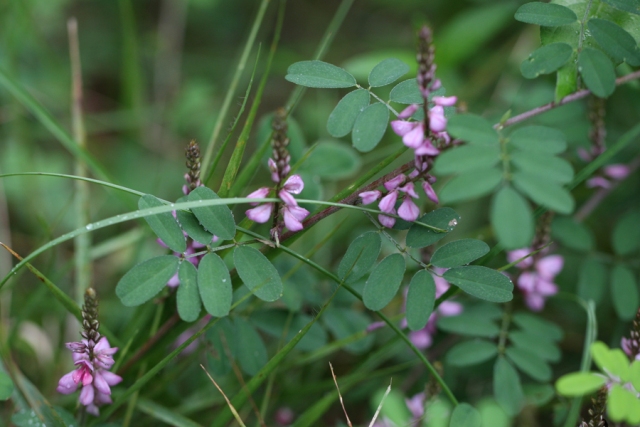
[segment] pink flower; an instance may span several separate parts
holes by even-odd
[[[624,179],[628,176],[631,171],[628,165],[621,164],[611,164],[603,168],[604,173],[609,177],[615,180],[620,180]]]
[[[624,352],[630,357],[633,355],[633,350],[631,344],[631,338],[627,338],[623,337],[621,340],[621,346]],[[640,360],[640,353],[639,353],[635,355],[635,359],[633,360]]]
[[[302,179],[299,175],[292,175],[287,180],[278,194],[279,198],[283,201],[284,205],[283,213],[285,226],[292,231],[299,231],[303,228],[302,221],[310,214],[307,210],[298,206],[297,202],[293,196],[299,194],[304,188],[304,183]],[[265,203],[245,212],[248,218],[259,223],[264,223],[268,221],[273,211],[274,203]],[[249,198],[264,198],[271,191],[267,188],[263,187],[246,196]]]
[[[377,190],[372,190],[374,191],[368,191],[360,193],[359,196],[362,200],[362,205],[367,205],[372,203],[379,199],[381,195],[381,192]]]
[[[555,277],[563,268],[563,257],[559,255],[549,255],[534,261],[531,257],[519,262],[516,266],[527,271],[522,272],[518,278],[517,283],[518,287],[523,293],[526,305],[533,311],[539,311],[544,308],[545,302],[548,297],[554,295],[558,292],[558,287],[553,281]],[[530,249],[525,248],[508,253],[508,259],[512,262],[521,258],[532,251]]]

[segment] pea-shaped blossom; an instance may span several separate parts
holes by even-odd
[[[554,295],[558,292],[558,286],[553,282],[557,274],[562,270],[564,261],[562,256],[558,255],[549,255],[535,260],[531,256],[515,265],[516,267],[524,270],[517,279],[517,286],[522,291],[526,305],[533,311],[539,311],[544,308],[545,302],[548,297]],[[509,262],[513,262],[523,257],[532,252],[530,248],[523,248],[508,253],[507,258]]]
[[[310,214],[307,210],[299,206],[293,195],[300,194],[304,187],[304,183],[302,179],[299,175],[292,175],[286,181],[284,185],[277,194],[284,204],[283,213],[284,224],[290,231],[299,231],[303,229],[302,221]],[[254,208],[250,209],[245,212],[249,219],[259,223],[264,223],[269,220],[276,205],[272,202],[260,204],[258,203],[250,203]],[[247,198],[265,198],[271,190],[267,187],[262,187],[248,195]]]

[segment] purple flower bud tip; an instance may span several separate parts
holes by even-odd
[[[362,200],[362,204],[365,205],[371,204],[379,199],[381,195],[381,192],[377,190],[372,190],[374,191],[368,191],[360,193],[359,196]]]
[[[604,173],[609,177],[616,180],[620,180],[624,179],[628,176],[631,171],[629,166],[622,164],[613,164],[604,167]]]
[[[418,104],[411,104],[411,105],[404,109],[398,116],[399,119],[406,119],[410,117],[418,110],[419,106]]]

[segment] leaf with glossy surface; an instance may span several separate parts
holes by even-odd
[[[362,296],[364,305],[371,310],[375,311],[380,310],[389,304],[396,294],[403,279],[406,266],[404,258],[401,254],[396,253],[386,257],[374,268],[365,284]]]
[[[624,61],[633,66],[640,66],[640,50],[637,43],[633,37],[621,27],[615,23],[604,19],[593,18],[588,21],[588,27],[592,35],[596,40],[602,49],[616,61],[620,62]]]
[[[633,210],[625,214],[616,224],[612,234],[612,244],[616,253],[620,255],[628,255],[640,248],[640,227],[637,225],[640,224],[640,211]]]
[[[573,168],[569,162],[563,159],[547,153],[524,151],[519,151],[511,154],[510,159],[518,168],[526,172],[538,175],[542,175],[548,179],[561,184],[566,184],[572,181],[574,174]]]
[[[278,272],[271,262],[259,251],[248,246],[239,246],[234,249],[233,258],[238,274],[247,288],[255,295],[263,301],[275,301],[281,297],[283,289],[283,284]]]
[[[592,91],[595,96],[602,97],[607,97],[613,93],[615,89],[615,71],[610,59],[606,55],[600,51],[586,46],[578,55],[578,69],[588,89]]]
[[[494,229],[496,236],[505,249],[511,250],[529,246],[533,237],[534,231],[534,227],[533,212],[527,201],[516,191],[509,186],[503,186],[493,198],[490,216],[492,225]]]
[[[389,95],[389,100],[392,102],[396,102],[402,104],[421,104],[425,101],[421,94],[416,79],[412,78],[404,81],[395,86],[391,91]]]
[[[449,232],[453,230],[460,220],[460,216],[451,208],[445,207],[427,213],[415,221],[441,229],[447,230],[447,232],[438,232],[416,224],[412,225],[409,230],[406,237],[406,243],[409,247],[416,248],[420,248],[428,246],[438,241],[447,236]]]
[[[513,416],[517,415],[520,411],[524,402],[524,396],[519,376],[515,368],[503,357],[499,357],[494,365],[493,386],[495,399],[507,414]]]
[[[576,22],[577,18],[576,14],[570,9],[562,5],[538,2],[530,2],[521,6],[516,12],[515,19],[526,23],[552,27],[566,25]]]
[[[409,71],[409,66],[399,59],[393,58],[389,58],[376,65],[371,71],[368,77],[369,85],[372,87],[378,87],[385,86],[394,82],[404,75]]]
[[[178,274],[180,283],[177,290],[177,308],[179,316],[183,321],[192,322],[198,319],[201,309],[201,302],[200,295],[198,291],[198,272],[196,268],[191,262],[183,261],[178,270]]]
[[[159,214],[144,217],[144,218],[156,235],[173,251],[181,253],[186,250],[186,241],[182,230],[176,219],[170,212],[167,212]],[[141,210],[166,205],[161,200],[147,193],[138,200],[138,208]]]
[[[410,283],[406,299],[406,313],[407,326],[414,331],[419,330],[425,327],[433,311],[435,299],[436,289],[435,282],[431,274],[426,270],[419,270],[413,277]]]
[[[315,88],[345,88],[355,86],[356,82],[355,78],[345,70],[334,65],[322,61],[314,60],[309,61],[303,61],[292,64],[288,69],[285,79],[298,85]]]
[[[572,213],[575,204],[571,193],[555,182],[543,177],[526,172],[518,171],[513,174],[513,183],[520,191],[529,197],[535,202],[541,205],[559,213],[566,214]]]
[[[447,126],[447,132],[453,136],[467,142],[484,146],[497,146],[499,141],[497,132],[493,128],[492,124],[480,116],[472,114],[458,114],[449,119]]]
[[[198,285],[200,296],[206,311],[213,316],[217,317],[221,317],[225,316],[229,313],[233,297],[233,290],[230,276],[226,264],[217,254],[209,253],[204,256],[200,261],[198,268]]]
[[[222,240],[231,240],[235,235],[235,222],[232,214],[229,208],[225,205],[219,205],[217,206],[211,206],[192,208],[191,210],[205,229],[217,236]],[[190,192],[187,197],[190,202],[201,200],[206,200],[219,199],[216,193],[212,190],[204,186],[200,186]]]
[[[340,263],[338,269],[338,277],[345,280],[346,283],[351,283],[362,277],[369,272],[375,263],[379,255],[381,246],[381,239],[379,233],[371,231],[358,236],[350,245]]]
[[[468,264],[473,261],[483,256],[489,252],[489,246],[483,241],[475,239],[463,239],[450,242],[436,250],[431,259],[431,263],[436,267],[449,268]]]
[[[532,79],[544,74],[549,74],[556,71],[566,63],[568,62],[572,55],[573,49],[569,44],[563,43],[553,43],[541,47],[532,52],[527,59],[522,62],[520,66],[521,73],[525,78]]]
[[[640,16],[640,1],[636,0],[602,0],[606,3],[620,10],[627,12],[633,13]]]
[[[559,378],[555,384],[559,394],[566,396],[581,396],[595,392],[599,389],[606,383],[607,379],[601,375],[589,372],[576,372],[574,373],[566,374]]]
[[[334,140],[319,141],[305,164],[305,172],[317,175],[326,180],[340,180],[352,176],[359,171],[361,164],[361,159],[357,152],[351,147],[341,142]]]
[[[361,152],[368,152],[375,148],[383,137],[388,125],[389,119],[389,109],[383,104],[378,102],[368,106],[357,116],[352,132],[352,142],[355,148]]]
[[[472,341],[466,341],[455,345],[446,353],[446,360],[449,365],[460,367],[463,366],[469,366],[482,363],[494,357],[498,354],[498,349],[496,344],[485,340],[474,340]]]
[[[246,373],[250,375],[256,375],[260,370],[268,361],[268,356],[266,348],[262,339],[258,333],[248,321],[240,317],[236,317],[234,320],[236,335],[233,339],[237,341],[237,358],[242,369]]]
[[[580,268],[577,290],[577,294],[582,298],[588,301],[592,300],[597,304],[602,300],[607,284],[607,268],[603,262],[592,256],[588,256],[583,262]]]
[[[513,315],[512,319],[514,323],[527,332],[536,336],[536,337],[551,341],[560,341],[563,337],[564,334],[562,329],[557,325],[536,315],[522,312],[518,312]]]
[[[510,143],[523,150],[530,151],[537,151],[552,154],[558,154],[564,152],[566,148],[566,138],[563,132],[557,129],[544,126],[534,125],[519,128],[509,135]]]
[[[443,276],[448,282],[457,286],[465,292],[480,299],[492,302],[506,302],[512,300],[513,296],[513,284],[509,278],[497,271],[483,266],[465,266],[453,268],[445,272]]]
[[[620,265],[616,265],[611,272],[611,294],[614,308],[619,318],[625,321],[631,320],[635,315],[638,309],[639,301],[638,287],[633,272],[627,267]]]
[[[464,173],[455,177],[446,183],[439,195],[441,203],[452,203],[477,198],[489,194],[502,182],[503,172],[494,167],[489,169],[480,169]]]
[[[576,222],[573,218],[566,216],[564,217],[556,216],[552,223],[551,229],[552,237],[562,243],[563,245],[576,250],[585,252],[590,251],[594,248],[595,242],[595,238],[591,230],[581,223]]]
[[[178,270],[179,262],[179,258],[172,255],[165,255],[149,259],[135,266],[130,270],[121,278],[116,287],[116,294],[120,299],[123,305],[128,306],[137,306],[149,300],[159,293]]]
[[[534,379],[543,382],[549,381],[552,376],[552,371],[548,364],[540,358],[524,349],[516,347],[508,347],[506,350],[506,355],[515,365],[519,369]]]
[[[437,325],[439,329],[452,333],[463,335],[491,338],[498,336],[500,331],[499,327],[492,321],[477,315],[463,313],[459,315],[443,317],[439,318]]]
[[[449,427],[481,427],[482,423],[482,419],[479,412],[474,408],[470,405],[466,403],[459,403],[454,409],[451,418],[450,422]]]
[[[497,164],[500,159],[500,151],[498,147],[492,147],[476,145],[466,145],[445,151],[438,156],[434,164],[434,171],[438,174],[460,174],[479,169],[487,169]]]
[[[369,92],[364,89],[358,89],[349,93],[340,100],[328,118],[327,127],[327,131],[334,137],[342,137],[348,135],[351,131],[359,114],[369,105],[370,97]]]

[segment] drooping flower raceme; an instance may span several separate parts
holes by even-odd
[[[518,287],[523,293],[526,305],[533,311],[541,311],[544,307],[546,298],[555,294],[559,291],[557,285],[553,282],[557,274],[562,270],[564,261],[562,256],[558,255],[549,255],[538,259],[531,257],[525,259],[516,265],[517,268],[524,270],[517,279],[517,283]],[[513,262],[533,252],[530,248],[523,248],[508,253],[507,258],[509,262]]]

